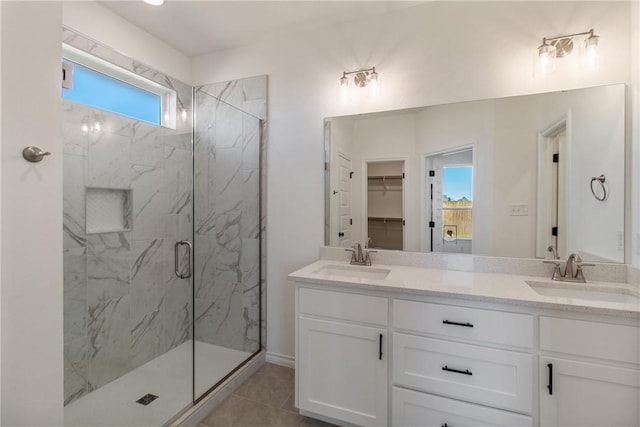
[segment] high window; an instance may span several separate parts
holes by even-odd
[[[63,45],[64,63],[72,66],[72,89],[63,88],[62,94],[64,98],[72,100],[101,109],[159,125],[175,129],[176,119],[176,110],[175,106],[176,96],[174,91],[145,78],[67,45]]]

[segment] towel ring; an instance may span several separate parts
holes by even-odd
[[[604,184],[606,180],[605,174],[601,174],[600,176],[592,178],[590,184],[590,188],[593,195],[598,201],[603,201],[607,199],[607,192],[606,188]],[[603,193],[602,197],[599,197],[594,189],[594,182],[598,182],[599,183]]]

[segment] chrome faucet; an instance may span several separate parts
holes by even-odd
[[[574,273],[574,263],[578,263],[581,262],[581,257],[580,259],[579,255],[574,254],[570,254],[565,264],[565,277],[575,278]]]
[[[582,267],[587,266],[595,266],[595,264],[582,262],[580,256],[576,254],[570,254],[565,264],[565,270],[563,274],[560,267],[560,262],[557,258],[552,261],[547,259],[542,262],[552,264],[555,266],[552,276],[552,280],[559,281],[571,282],[586,283],[586,279],[583,273]],[[555,253],[555,248],[550,246],[548,250],[553,248]]]
[[[370,254],[378,251],[363,251],[360,243],[357,244],[350,248],[345,248],[345,251],[348,251],[352,253],[350,264],[353,265],[358,265],[371,266],[371,259]]]

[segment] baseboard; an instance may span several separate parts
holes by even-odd
[[[295,368],[295,358],[291,356],[288,356],[275,353],[267,352],[266,357],[266,362],[282,366],[291,368]]]

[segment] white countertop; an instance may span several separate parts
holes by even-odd
[[[469,272],[393,265],[375,264],[371,267],[360,267],[391,270],[385,280],[369,279],[336,275],[318,274],[319,270],[328,265],[349,266],[348,262],[320,260],[290,274],[290,279],[349,288],[385,291],[399,293],[404,293],[502,303],[597,314],[640,318],[640,304],[630,304],[626,303],[540,295],[529,286],[526,281],[547,283],[555,287],[589,287],[612,292],[629,292],[638,296],[638,288],[619,283],[591,282],[584,284],[577,284],[566,282],[552,282],[550,278],[507,274]]]

